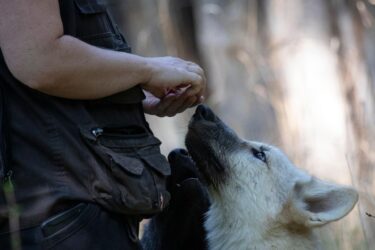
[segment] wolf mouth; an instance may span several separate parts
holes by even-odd
[[[196,163],[207,183],[216,186],[223,182],[227,174],[227,169],[217,153],[213,148],[212,141],[217,139],[220,133],[224,131],[221,120],[205,105],[199,105],[190,121],[188,133],[187,132],[185,143],[188,150],[192,158]]]

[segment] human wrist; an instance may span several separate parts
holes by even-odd
[[[144,79],[140,84],[140,85],[143,89],[147,89],[147,88],[153,77],[155,69],[155,63],[153,59],[149,57],[141,57],[143,67],[143,74],[142,72],[143,78]]]

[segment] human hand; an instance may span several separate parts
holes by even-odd
[[[180,90],[184,89],[184,97],[190,97],[195,96],[198,101],[203,95],[206,85],[205,75],[203,69],[195,63],[183,60],[179,58],[171,57],[154,57],[152,58],[147,58],[148,65],[150,66],[151,72],[149,80],[141,85],[143,89],[147,91],[156,97],[163,99],[170,93],[177,93],[182,94]],[[168,97],[165,101],[169,100]]]
[[[151,92],[144,91],[146,98],[143,103],[144,112],[151,115],[155,115],[161,117],[167,116],[171,117],[186,110],[186,109],[194,106],[204,101],[204,96],[197,98],[197,96],[189,96],[181,90],[179,91],[181,93],[172,92],[168,94],[162,98],[159,98],[150,93]]]

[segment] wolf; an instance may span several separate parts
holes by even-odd
[[[280,249],[284,250],[301,249],[320,249],[319,241],[314,234],[314,229],[340,219],[349,213],[353,208],[358,200],[358,193],[352,188],[338,185],[321,180],[294,166],[282,152],[276,147],[262,143],[241,139],[206,106],[200,105],[191,119],[185,141],[188,151],[200,170],[208,186],[208,192],[211,204],[206,215],[204,226],[207,235],[208,249],[213,250]]]

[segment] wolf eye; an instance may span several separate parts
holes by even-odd
[[[257,150],[253,148],[252,149],[252,153],[254,157],[264,162],[265,163],[267,163],[267,159],[266,154],[262,151]]]

